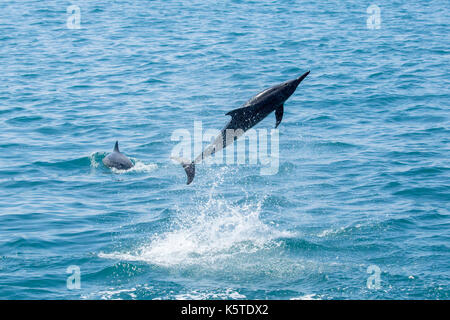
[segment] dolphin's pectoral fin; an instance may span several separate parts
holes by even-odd
[[[277,126],[281,123],[283,116],[284,110],[284,106],[283,104],[276,108],[275,112],[276,120],[276,124],[275,128],[279,127]]]

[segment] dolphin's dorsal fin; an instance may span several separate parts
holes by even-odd
[[[275,112],[276,120],[276,124],[275,128],[279,127],[277,126],[281,123],[283,116],[284,110],[284,106],[283,104],[276,108]]]
[[[119,150],[118,141],[116,141],[114,148],[113,152],[114,151],[117,152],[121,152]]]

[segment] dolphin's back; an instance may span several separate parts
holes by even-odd
[[[264,104],[269,104],[275,102],[273,98],[276,96],[276,92],[280,85],[276,85],[264,90],[257,94],[246,102],[243,106],[243,107],[247,107]]]
[[[132,168],[134,165],[126,156],[119,151],[118,142],[116,142],[113,152],[105,157],[102,161],[107,167],[114,168],[122,170],[126,170]]]
[[[125,156],[122,154],[118,152],[114,152],[106,156],[103,160],[103,162],[106,166],[111,167],[122,170],[126,170],[131,168],[132,166],[133,168],[133,163]]]

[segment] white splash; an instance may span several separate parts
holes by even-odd
[[[134,164],[135,165],[133,167],[127,170],[122,170],[114,168],[110,168],[112,172],[117,174],[134,173],[148,173],[153,171],[158,168],[157,164],[152,163],[148,164],[146,164],[143,162],[139,160],[132,158],[131,159]]]
[[[96,152],[94,152],[89,156],[91,167],[96,168],[99,166],[99,162],[97,162],[96,157],[99,154]]]
[[[229,289],[222,290],[218,292],[203,291],[195,290],[191,292],[178,294],[174,296],[176,300],[218,300],[218,299],[222,300],[226,300],[233,299],[231,300],[244,299],[248,298],[244,295],[243,295],[238,292],[228,288]]]
[[[321,300],[321,297],[315,294],[307,294],[305,295],[291,298],[290,300]]]
[[[253,255],[279,247],[282,243],[276,239],[287,237],[292,237],[291,233],[277,230],[271,225],[266,225],[260,218],[262,200],[255,205],[247,204],[235,205],[223,199],[210,198],[206,203],[198,205],[194,210],[184,209],[180,211],[180,216],[167,232],[152,236],[147,244],[132,252],[112,253],[100,253],[99,257],[135,261],[143,261],[165,267],[195,267],[200,266],[204,269],[212,270],[224,268],[224,264],[241,264],[241,268],[245,263],[250,269],[255,261],[247,261],[249,255]]]
[[[80,299],[91,300],[93,299],[110,300],[136,299],[137,298],[137,294],[138,288],[127,288],[123,289],[117,288],[111,288],[97,292],[91,292],[87,294],[82,295]]]

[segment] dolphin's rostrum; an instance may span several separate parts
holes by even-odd
[[[222,130],[213,143],[208,146],[194,161],[190,162],[180,159],[178,159],[181,163],[187,174],[187,185],[193,181],[195,174],[195,164],[201,162],[201,160],[224,148],[266,117],[272,112],[275,111],[276,122],[275,127],[278,127],[282,120],[285,101],[293,94],[300,83],[310,72],[308,71],[301,76],[295,79],[287,81],[269,88],[261,92],[249,100],[241,107],[231,111],[226,114],[232,117],[230,121]],[[229,132],[232,132],[231,139]]]
[[[134,165],[124,154],[119,151],[118,141],[116,141],[113,152],[108,155],[102,160],[105,166],[112,168],[115,168],[121,170],[126,170],[132,168]]]

